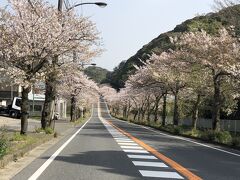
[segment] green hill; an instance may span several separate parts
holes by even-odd
[[[123,61],[117,66],[111,74],[110,72],[109,79],[110,83],[114,88],[118,89],[124,87],[124,84],[127,79],[129,75],[133,74],[135,71],[134,64],[141,65],[140,59],[144,61],[148,58],[149,54],[153,53],[159,54],[169,49],[170,48],[174,49],[173,45],[170,42],[169,37],[179,36],[182,32],[197,31],[203,29],[209,33],[213,34],[217,32],[219,28],[223,26],[227,27],[233,24],[236,28],[237,33],[240,34],[240,6],[239,5],[224,9],[216,13],[210,13],[204,16],[199,16],[192,19],[186,21],[181,24],[176,26],[174,30],[161,34],[150,42],[142,47],[134,56],[130,57],[127,61]]]
[[[110,73],[109,71],[100,67],[94,66],[91,66],[87,67],[84,71],[84,72],[87,76],[95,81],[95,82],[101,84],[99,83],[104,83],[106,80],[107,74]]]

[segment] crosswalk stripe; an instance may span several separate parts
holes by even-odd
[[[135,159],[158,159],[154,156],[148,155],[126,155],[130,158]]]
[[[141,176],[148,177],[155,177],[162,178],[177,179],[185,179],[177,173],[176,172],[172,172],[158,171],[151,171],[143,170],[139,170],[139,172],[143,175]]]
[[[133,141],[131,139],[127,138],[113,138],[116,140],[130,140]]]
[[[117,143],[134,143],[134,141],[130,140],[116,140]]]
[[[138,146],[121,146],[122,149],[144,149],[142,147]]]
[[[139,145],[138,144],[129,142],[125,143],[120,142],[117,144],[122,145],[135,146]]]
[[[145,154],[150,153],[148,151],[144,150],[139,150],[127,149],[123,149],[124,152],[131,153],[147,153]]]
[[[161,162],[153,162],[139,161],[132,161],[135,166],[140,166],[155,167],[162,167],[164,168],[169,167],[167,165]]]

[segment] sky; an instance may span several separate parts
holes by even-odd
[[[92,21],[95,22],[98,30],[102,39],[103,47],[104,51],[101,56],[93,59],[93,62],[97,64],[97,66],[111,70],[118,65],[121,61],[129,59],[131,56],[135,55],[138,50],[162,33],[173,30],[175,26],[186,20],[194,17],[199,14],[206,14],[213,11],[214,0],[102,0],[102,2],[106,2],[108,6],[104,8],[100,8],[94,5],[87,5],[77,8],[78,13],[85,16],[89,16]],[[97,2],[92,0],[68,0],[71,4],[85,2]],[[0,0],[0,6],[6,5],[6,0]],[[56,4],[58,0],[47,0],[50,2]]]

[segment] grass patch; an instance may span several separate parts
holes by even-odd
[[[54,130],[52,128],[48,127],[46,128],[45,129],[45,133],[48,134],[53,134],[54,132]]]
[[[84,122],[91,116],[91,113],[89,112],[87,112],[84,117],[80,117],[80,118],[73,122],[70,122],[75,126],[76,126],[83,123]]]
[[[6,138],[3,136],[1,136],[0,139],[0,158],[1,160],[3,156],[6,155],[9,147],[9,145]]]
[[[48,127],[44,129],[42,128],[35,128],[35,132],[38,133],[44,133],[45,131],[45,134],[53,134],[54,133],[54,129],[53,129],[49,127]]]
[[[30,119],[36,120],[40,121],[41,119],[41,117],[39,116],[30,116]]]

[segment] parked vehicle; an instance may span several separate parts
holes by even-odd
[[[6,115],[11,117],[14,118],[20,118],[21,116],[21,98],[17,97],[14,97],[14,98],[11,104],[5,107],[3,106],[0,107],[0,114]]]

